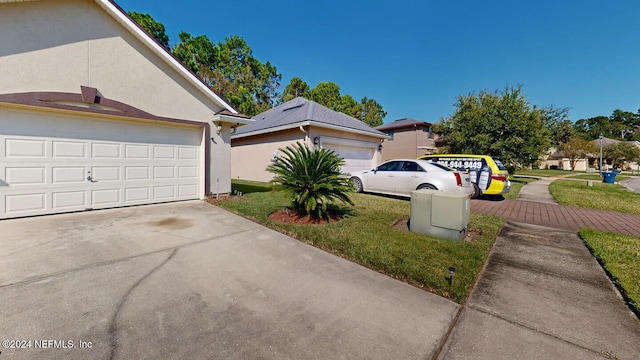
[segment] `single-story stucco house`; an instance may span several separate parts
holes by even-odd
[[[333,150],[346,161],[342,169],[344,173],[361,170],[368,170],[376,166],[380,161],[380,153],[382,141],[387,138],[385,134],[374,129],[361,121],[304,98],[298,97],[253,117],[254,123],[239,127],[231,137],[231,174],[234,179],[261,181],[270,181],[274,176],[265,169],[275,157],[279,156],[279,149],[301,142],[309,145]]]
[[[207,193],[230,193],[230,128],[252,121],[243,117],[177,60],[160,44],[132,21],[125,12],[111,0],[51,0],[29,1],[0,0],[0,150],[0,219],[36,215],[204,198]]]
[[[543,156],[538,163],[538,167],[542,169],[547,168],[555,168],[570,171],[571,169],[571,164],[570,159],[566,157],[564,153],[555,148],[551,148],[547,155]],[[586,158],[575,160],[575,171],[593,171],[593,169],[599,169],[599,151]],[[598,139],[590,141],[592,145],[599,149],[600,145],[604,147],[622,142],[621,140],[614,139],[603,137],[602,140]],[[631,169],[640,169],[640,164],[633,162],[626,162],[625,166]],[[603,169],[610,170],[612,166],[609,159],[605,157],[603,160]],[[631,141],[630,143],[639,148],[640,148],[640,142],[636,141]]]
[[[387,134],[389,138],[383,143],[382,158],[383,161],[401,158],[409,158],[414,159],[426,154],[436,153],[437,149],[435,139],[435,135],[433,132],[431,123],[425,121],[409,118],[403,118],[376,127],[375,129]]]

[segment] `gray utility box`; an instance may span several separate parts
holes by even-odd
[[[470,214],[470,199],[468,194],[450,193],[433,190],[415,190],[411,194],[410,231],[435,236],[459,240],[463,239],[466,235]]]

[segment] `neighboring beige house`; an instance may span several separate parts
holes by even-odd
[[[543,169],[558,169],[570,171],[571,170],[570,159],[566,157],[563,153],[559,151],[555,148],[551,148],[538,162],[538,168]],[[588,159],[577,159],[575,163],[575,171],[586,171],[589,166],[589,162]]]
[[[274,176],[265,170],[273,159],[281,154],[279,150],[300,141],[310,146],[333,150],[346,161],[341,171],[348,173],[353,171],[373,169],[380,161],[380,146],[386,135],[370,127],[366,123],[306,99],[299,97],[253,117],[254,123],[238,128],[231,138],[231,174],[234,179],[261,181],[270,181]]]
[[[424,121],[408,118],[404,118],[376,127],[375,129],[387,134],[389,138],[383,143],[382,156],[383,161],[400,158],[409,158],[414,159],[420,156],[433,153],[437,150],[434,135],[432,129],[432,124]]]
[[[570,159],[566,157],[563,153],[555,148],[551,148],[548,153],[538,163],[538,167],[542,169],[551,168],[563,169],[564,170],[571,171]],[[577,159],[575,165],[575,171],[589,171],[588,169],[599,169],[599,150],[598,153],[594,154],[585,159]],[[622,141],[605,137],[602,140],[602,146],[605,147],[612,144],[620,143]],[[608,170],[612,167],[607,158],[604,158],[603,161],[603,169]],[[625,164],[630,168],[636,170],[639,164],[633,162]],[[599,149],[600,145],[600,139],[597,139],[590,142]],[[640,148],[640,142],[634,141],[633,144]]]
[[[6,218],[204,198],[210,192],[230,192],[230,128],[252,122],[242,116],[183,66],[149,35],[133,22],[114,2],[107,0],[53,0],[30,1],[0,0],[0,150],[0,218]]]

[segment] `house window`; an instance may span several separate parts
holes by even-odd
[[[387,134],[389,137],[388,141],[393,141],[394,137],[394,130],[389,130],[388,129]]]
[[[432,129],[433,128],[429,127],[428,132],[428,139],[433,139],[433,134]]]

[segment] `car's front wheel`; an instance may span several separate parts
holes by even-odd
[[[363,190],[363,186],[362,182],[359,178],[355,177],[353,177],[350,179],[354,189],[354,192],[359,193],[361,193]]]
[[[438,190],[434,185],[430,184],[422,184],[417,187],[417,190],[427,189],[430,190]]]

